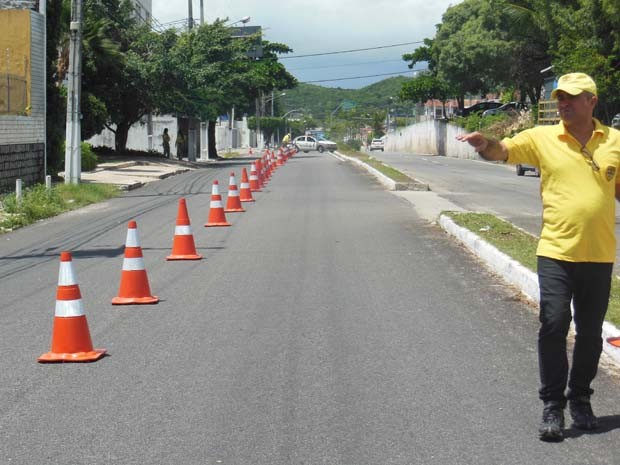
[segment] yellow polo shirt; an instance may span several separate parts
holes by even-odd
[[[567,131],[562,123],[552,126],[540,126],[522,132],[514,137],[502,140],[508,149],[507,163],[532,165],[539,168],[541,176],[541,193],[543,209],[543,224],[536,255],[572,262],[614,263],[616,252],[615,225],[615,185],[620,183],[620,178],[617,174],[620,164],[620,131],[605,126],[595,119],[595,131],[585,146],[601,169],[596,172],[581,151],[581,144]]]

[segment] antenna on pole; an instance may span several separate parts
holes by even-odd
[[[188,0],[188,30],[191,30],[193,26],[193,19],[192,4],[192,0]]]

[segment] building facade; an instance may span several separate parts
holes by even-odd
[[[3,32],[0,39],[0,192],[7,192],[14,189],[16,179],[22,179],[25,186],[44,181],[45,152],[45,16],[29,7],[36,7],[36,1],[31,5],[26,2],[12,5],[9,1],[0,8],[0,28]]]

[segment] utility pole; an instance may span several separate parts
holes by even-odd
[[[200,24],[203,25],[204,23],[204,0],[200,0]]]
[[[71,0],[70,44],[69,55],[69,63],[67,105],[66,139],[65,162],[65,184],[79,184],[81,175],[81,145],[80,103],[81,85],[81,48],[82,14],[82,0]]]
[[[47,177],[47,104],[47,74],[48,70],[47,63],[47,23],[46,0],[41,0],[39,3],[39,13],[44,17],[43,40],[43,44],[42,46],[44,55],[43,80],[44,97],[43,102],[44,112],[43,110],[44,133],[45,134],[44,141],[44,162],[43,175]]]

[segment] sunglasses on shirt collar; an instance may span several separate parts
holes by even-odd
[[[589,163],[593,171],[599,171],[600,167],[596,161],[593,157],[593,154],[584,146],[582,147],[581,148],[581,153],[584,157]]]

